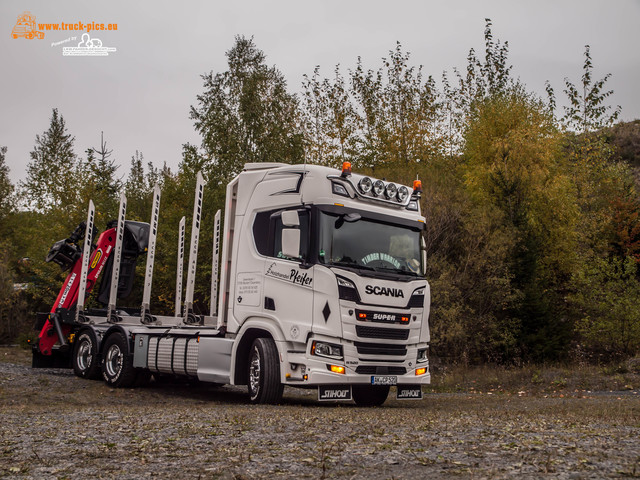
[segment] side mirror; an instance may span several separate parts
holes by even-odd
[[[289,210],[281,212],[281,219],[283,227],[281,234],[281,244],[283,257],[298,259],[300,254],[300,232],[299,228],[300,224],[299,213],[295,210]]]
[[[283,227],[299,227],[300,224],[298,212],[295,210],[289,210],[281,212],[281,218]]]
[[[281,243],[282,247],[282,253],[285,257],[298,259],[300,255],[300,230],[296,228],[283,228],[282,233]]]

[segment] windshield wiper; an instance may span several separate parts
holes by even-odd
[[[372,267],[361,265],[358,264],[354,262],[335,261],[330,263],[330,265],[338,266],[342,266],[367,270],[375,271],[376,269]]]
[[[407,270],[398,268],[386,267],[381,266],[374,269],[377,271],[383,270],[386,271],[390,271],[395,273],[420,277],[421,275],[417,273],[410,270]]]

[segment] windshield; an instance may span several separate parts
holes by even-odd
[[[385,271],[408,275],[421,275],[420,229],[401,225],[390,224],[350,215],[324,212],[320,212],[319,250],[318,254],[319,262],[323,264],[357,268],[368,270]]]

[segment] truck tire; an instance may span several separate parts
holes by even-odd
[[[119,332],[115,332],[106,339],[102,357],[102,376],[105,382],[113,387],[124,388],[132,386],[136,380],[137,374],[136,370],[133,366],[132,357],[127,354],[128,348],[126,336]]]
[[[378,386],[357,384],[352,386],[352,393],[355,403],[359,406],[380,406],[386,401],[390,388],[389,386]]]
[[[250,350],[248,366],[248,390],[250,398],[250,402],[256,404],[276,404],[280,402],[283,394],[284,386],[280,381],[280,365],[279,365],[277,348],[272,338],[257,338],[254,341]]]
[[[72,361],[74,373],[79,377],[87,379],[98,379],[100,376],[101,368],[98,359],[98,351],[97,342],[94,334],[90,331],[84,330],[75,338]]]

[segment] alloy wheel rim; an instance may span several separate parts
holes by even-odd
[[[254,348],[252,354],[250,363],[249,376],[249,381],[252,397],[253,399],[257,396],[259,389],[261,367],[260,362],[260,354],[257,348]]]
[[[88,340],[84,339],[81,343],[79,347],[77,358],[77,363],[81,370],[87,370],[91,366],[92,360],[91,345]]]
[[[117,377],[122,367],[122,354],[120,349],[118,345],[112,345],[109,349],[105,361],[105,367],[110,377],[113,378]]]

